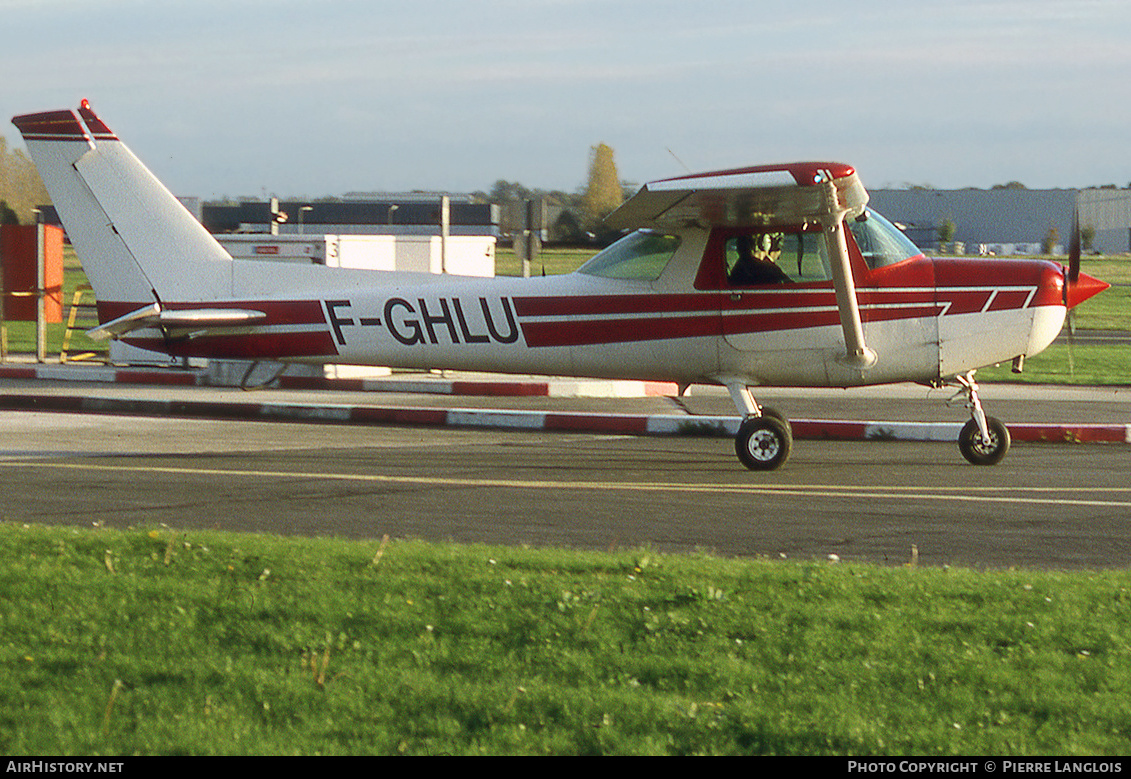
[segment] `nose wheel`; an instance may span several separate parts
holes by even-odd
[[[952,400],[965,396],[965,407],[971,412],[971,419],[963,426],[958,439],[959,449],[966,460],[975,465],[996,465],[1006,456],[1011,444],[1011,438],[1007,428],[999,419],[985,415],[980,402],[977,385],[972,371],[955,378],[961,387]]]
[[[970,419],[963,427],[959,436],[959,448],[966,460],[975,465],[994,465],[1000,462],[1009,450],[1011,439],[1006,427],[998,418],[986,417],[987,432],[983,433],[976,420]]]

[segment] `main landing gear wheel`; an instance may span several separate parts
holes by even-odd
[[[975,465],[995,465],[1002,460],[1010,448],[1011,438],[1005,425],[999,420],[993,417],[986,417],[986,424],[989,436],[984,436],[976,420],[970,418],[963,427],[958,438],[960,451],[969,462]]]
[[[761,415],[763,418],[770,417],[777,419],[788,429],[792,438],[792,430],[790,422],[784,414],[775,408],[767,406],[760,406]]]
[[[788,460],[792,446],[792,434],[789,426],[776,416],[764,415],[760,417],[748,417],[742,422],[735,439],[736,454],[745,467],[751,470],[765,471],[777,469]]]

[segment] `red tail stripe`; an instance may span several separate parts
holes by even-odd
[[[335,357],[338,353],[332,334],[326,332],[279,333],[261,333],[215,336],[204,335],[194,339],[169,341],[146,338],[123,338],[125,342],[138,347],[166,353],[180,357],[207,357],[221,359],[273,359],[295,357]]]
[[[90,131],[99,140],[117,140],[116,136],[110,129],[94,112],[84,101],[82,107],[80,107],[79,112]]]
[[[78,120],[73,112],[64,110],[25,115],[13,118],[13,123],[20,131],[26,140],[74,140],[86,138],[86,131]]]

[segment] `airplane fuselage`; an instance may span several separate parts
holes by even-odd
[[[655,282],[598,280],[580,273],[535,279],[422,276],[287,266],[232,268],[238,272],[272,277],[288,290],[308,289],[316,278],[324,288],[315,294],[200,301],[162,301],[169,310],[211,307],[254,307],[268,314],[266,320],[253,326],[167,337],[157,330],[139,331],[126,341],[176,355],[448,369],[666,380],[684,384],[716,381],[719,376],[741,377],[753,385],[845,387],[902,381],[929,382],[1045,349],[1060,330],[1065,314],[1062,292],[1063,272],[1057,264],[1035,261],[931,259],[921,256],[863,274],[857,290],[866,338],[882,359],[865,371],[847,364],[832,283],[721,290],[679,289],[693,270],[673,261]],[[103,321],[137,307],[138,301],[99,304]],[[233,261],[236,266],[272,265],[249,261]]]

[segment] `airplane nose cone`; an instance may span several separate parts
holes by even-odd
[[[1110,287],[1107,283],[1083,273],[1080,273],[1078,279],[1074,282],[1064,280],[1067,288],[1065,299],[1067,308],[1071,309]]]

